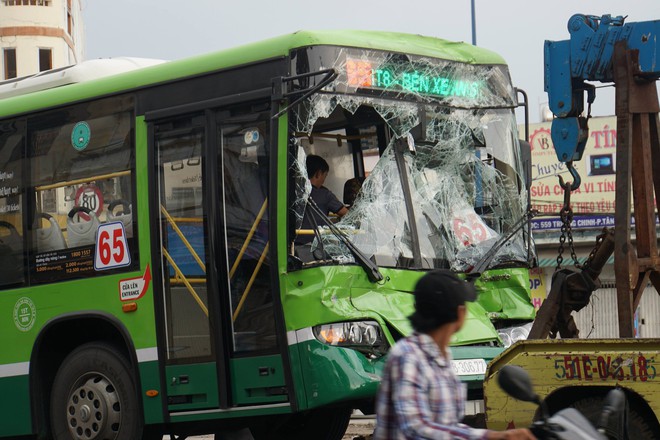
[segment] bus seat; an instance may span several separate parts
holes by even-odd
[[[36,241],[36,249],[37,253],[40,253],[68,248],[62,232],[57,222],[50,214],[44,213],[37,213],[36,217],[37,221],[35,233]],[[41,219],[45,219],[49,224],[47,228],[42,227]]]
[[[4,221],[0,221],[0,228],[8,230],[9,233],[5,235],[0,234],[0,285],[6,285],[19,283],[23,281],[23,245],[22,238],[16,229],[11,223]]]
[[[298,258],[303,264],[307,264],[316,261],[324,261],[330,258],[328,254],[319,247],[317,247],[312,251],[312,243],[303,244],[295,245],[294,256]]]
[[[6,229],[9,233],[5,235],[0,234],[0,243],[15,251],[22,249],[22,239],[20,235],[14,226],[14,225],[6,221],[0,221],[0,228]]]
[[[79,206],[75,206],[68,214],[67,221],[67,240],[70,248],[81,246],[92,245],[95,243],[96,233],[100,224],[95,212],[88,208]],[[75,220],[77,216],[78,221]]]
[[[343,202],[345,205],[352,206],[354,203],[365,179],[365,177],[354,177],[354,178],[347,180],[344,185],[343,198]]]
[[[109,223],[119,221],[124,225],[125,232],[127,237],[133,237],[133,225],[132,206],[127,202],[118,198],[109,204],[107,210],[107,222]],[[121,207],[118,209],[115,211],[116,207]]]

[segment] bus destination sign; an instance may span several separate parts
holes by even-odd
[[[397,91],[408,93],[435,96],[445,98],[455,97],[473,99],[478,98],[481,93],[481,82],[467,79],[453,78],[445,75],[441,75],[438,71],[418,69],[411,65],[404,66],[392,64],[379,65],[373,61],[349,59],[346,62],[346,75],[348,85],[353,87],[382,90]]]

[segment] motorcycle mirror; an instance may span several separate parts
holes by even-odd
[[[521,401],[532,402],[539,404],[541,403],[539,397],[534,393],[532,384],[528,374],[524,369],[518,366],[510,365],[506,365],[499,371],[498,380],[499,386],[509,395]]]

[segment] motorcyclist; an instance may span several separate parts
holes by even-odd
[[[399,341],[390,352],[383,376],[377,402],[377,421],[374,440],[432,439],[517,439],[526,440],[535,438],[529,429],[515,429],[507,431],[495,431],[472,428],[459,422],[463,418],[466,395],[465,388],[453,371],[449,347],[450,339],[463,325],[466,313],[465,301],[475,301],[476,293],[473,285],[461,280],[451,270],[439,269],[428,272],[418,282],[415,288],[415,312],[409,319],[415,331],[412,335]]]

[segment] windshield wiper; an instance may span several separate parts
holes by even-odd
[[[343,244],[347,247],[356,258],[361,267],[365,270],[370,281],[375,282],[382,281],[384,278],[380,272],[378,266],[358,249],[350,240],[346,234],[334,225],[320,209],[313,199],[310,196],[307,201],[308,205],[313,213],[317,216],[327,225],[334,235],[338,237]]]
[[[474,280],[480,276],[482,272],[486,270],[493,259],[501,248],[506,243],[531,219],[538,214],[538,210],[529,209],[514,225],[508,235],[500,237],[500,239],[492,246],[488,252],[484,254],[480,260],[472,266],[473,267],[466,272],[471,280]]]

